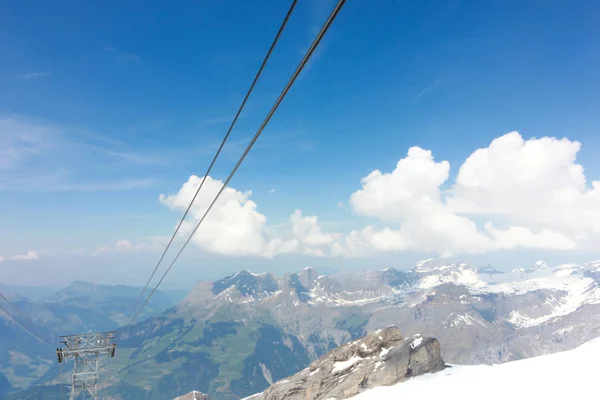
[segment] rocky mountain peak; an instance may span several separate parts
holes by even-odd
[[[338,347],[312,363],[304,370],[289,378],[279,381],[263,392],[246,398],[246,400],[302,400],[309,399],[320,400],[331,399],[342,400],[374,387],[391,385],[422,374],[440,371],[446,367],[441,355],[439,342],[433,338],[425,338],[419,335],[404,338],[396,326],[389,327],[372,332],[363,338]]]
[[[307,303],[310,299],[310,287],[302,282],[308,278],[308,274],[305,274],[303,279],[302,275],[298,273],[285,274],[286,275],[283,281],[282,286],[283,292],[292,299],[302,301],[300,302]]]
[[[193,391],[185,395],[181,396],[180,396],[174,399],[175,400],[209,400],[208,396],[198,391]]]
[[[238,292],[242,296],[246,296],[259,295],[267,293],[271,293],[278,290],[278,285],[271,274],[256,274],[246,270],[241,271],[217,281],[213,282],[212,287],[212,291],[214,295],[218,295],[231,288]]]
[[[298,273],[298,277],[303,286],[307,288],[312,288],[319,277],[319,272],[315,269],[312,267],[307,267]]]

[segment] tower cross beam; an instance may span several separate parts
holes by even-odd
[[[68,359],[74,359],[74,366],[71,380],[72,384],[70,400],[80,399],[82,394],[89,394],[93,400],[97,400],[97,383],[99,376],[99,360],[100,356],[114,357],[116,348],[114,341],[116,336],[114,332],[93,333],[89,333],[77,335],[61,336],[61,343],[66,347],[57,349],[58,362],[61,363]]]

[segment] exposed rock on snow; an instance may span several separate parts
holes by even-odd
[[[322,400],[331,399],[342,400],[374,387],[393,385],[411,377],[442,370],[446,367],[440,353],[440,345],[436,339],[417,336],[404,339],[397,328],[392,326],[381,330],[374,331],[364,338],[341,346],[315,361],[306,369],[287,379],[277,382],[265,391],[247,398],[249,400]]]
[[[597,374],[595,366],[600,355],[600,339],[595,339],[573,350],[490,366],[486,365],[466,366],[454,365],[445,371],[424,375],[396,385],[377,388],[360,393],[349,400],[382,400],[415,399],[423,400],[449,398],[458,398],[462,400],[479,400],[483,398],[491,400],[520,399],[537,399],[554,400],[591,398],[593,393],[597,392]]]

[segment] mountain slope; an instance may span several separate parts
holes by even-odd
[[[263,390],[274,382],[300,371],[313,361],[340,345],[361,337],[367,332],[395,325],[407,336],[425,332],[441,341],[444,360],[456,364],[499,363],[569,349],[600,335],[600,299],[598,285],[600,262],[552,268],[541,262],[514,272],[502,273],[489,267],[477,269],[464,264],[450,264],[426,259],[406,271],[394,270],[344,272],[326,276],[311,268],[281,276],[243,271],[213,282],[200,282],[181,303],[162,314],[120,329],[118,335],[118,355],[105,369],[104,393],[114,399],[153,399],[172,398],[174,394],[197,390],[223,400],[235,400]]]
[[[581,399],[586,398],[597,391],[596,379],[597,371],[595,367],[600,356],[600,339],[595,339],[572,350],[496,365],[459,366],[455,365],[443,371],[418,377],[392,386],[379,387],[348,398],[354,400],[437,399],[449,397],[463,400],[498,399],[554,399],[561,400],[569,398]]]
[[[141,289],[136,287],[100,285],[84,282],[74,282],[68,286],[49,295],[36,302],[17,294],[17,288],[8,297],[24,314],[34,320],[22,322],[49,343],[56,343],[58,348],[58,335],[81,333],[89,330],[98,331],[114,330],[125,323]],[[0,312],[0,388],[23,389],[40,380],[45,381],[49,377],[55,376],[60,370],[56,362],[56,354],[53,349],[41,344],[7,319]],[[143,316],[155,315],[172,306],[172,302],[162,293],[157,291],[145,311]],[[8,379],[9,387],[3,380]]]
[[[50,367],[52,362],[50,359],[53,355],[51,350],[26,333],[13,323],[0,311],[0,393],[9,391],[15,388],[22,388],[27,387],[30,383],[44,374]],[[18,322],[40,334],[45,331],[38,325],[24,322],[19,317]],[[46,340],[52,340],[48,337],[45,337]]]
[[[33,302],[40,301],[56,292],[57,290],[56,288],[36,286],[22,286],[8,285],[0,282],[0,291],[10,299],[13,300],[17,299],[22,300],[26,299]]]
[[[263,392],[249,397],[244,400],[301,400],[306,399],[319,400],[345,398],[369,389],[383,385],[391,385],[426,373],[435,372],[445,369],[445,364],[440,354],[440,345],[436,339],[418,336],[403,338],[397,327],[389,327],[372,332],[364,338],[341,346],[315,361],[307,368],[296,374],[277,382]]]
[[[91,329],[95,331],[104,331],[113,329],[126,323],[133,306],[138,298],[141,288],[131,286],[119,285],[114,286],[94,284],[87,282],[76,281],[56,292],[38,304],[58,315],[68,317],[68,321],[73,325],[71,329]],[[155,315],[174,305],[171,301],[163,292],[156,291],[143,312],[142,317]],[[92,318],[83,319],[86,314],[93,314]],[[76,319],[80,319],[81,326],[77,326]],[[66,329],[63,321],[62,332]]]

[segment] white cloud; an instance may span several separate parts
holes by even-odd
[[[90,254],[94,257],[102,253],[117,252],[129,252],[143,250],[152,250],[157,249],[158,243],[153,241],[154,242],[150,244],[145,242],[141,242],[136,245],[132,245],[128,240],[124,239],[118,241],[112,246],[105,245],[100,247]]]
[[[129,250],[133,249],[133,247],[128,240],[121,240],[116,242],[115,247],[118,250]]]
[[[39,260],[40,258],[38,253],[34,251],[29,251],[25,254],[19,255],[12,255],[9,260],[16,261],[28,261]]]
[[[340,238],[340,234],[324,233],[318,222],[318,217],[314,216],[304,216],[301,210],[295,210],[289,219],[292,234],[295,240],[302,244],[298,248],[301,252],[305,254],[323,256],[325,254],[322,248],[330,246]]]
[[[276,189],[274,188],[271,189],[267,192],[270,194],[274,194],[276,191]]]
[[[592,188],[587,188],[583,168],[574,161],[581,144],[564,139],[544,138],[525,141],[517,132],[511,132],[493,141],[489,147],[475,151],[460,167],[455,185],[446,191],[440,188],[449,178],[449,162],[435,162],[430,152],[416,147],[410,149],[406,158],[399,161],[394,172],[383,174],[376,170],[362,180],[363,188],[352,195],[351,204],[355,212],[400,226],[399,234],[412,250],[434,252],[444,255],[463,253],[479,253],[499,249],[513,249],[519,247],[567,250],[588,248],[600,239],[600,209],[599,182],[593,182]],[[482,227],[478,227],[472,215],[485,222]]]
[[[4,260],[5,260],[3,256],[0,256],[0,263],[4,262]]]
[[[110,174],[97,173],[99,171],[110,170],[109,166],[114,165],[120,166],[124,163],[132,167],[166,161],[168,157],[164,154],[160,156],[152,153],[142,154],[126,151],[128,144],[114,143],[109,139],[84,129],[59,126],[19,117],[0,117],[0,188],[9,190],[96,191],[114,191],[135,189],[152,185],[154,179],[135,177],[123,177],[117,180]]]
[[[100,247],[91,253],[91,256],[95,257],[100,254],[109,252],[112,250],[110,246],[106,246],[106,245]]]
[[[297,244],[293,241],[286,241],[272,236],[268,231],[266,225],[267,218],[257,211],[257,204],[250,199],[251,192],[243,192],[230,188],[226,188],[194,236],[192,241],[204,249],[214,253],[232,255],[252,255],[268,257],[272,257],[276,254],[290,252],[294,250]],[[201,218],[222,186],[222,182],[208,176],[199,195],[190,211],[192,222],[187,221],[183,224],[179,234],[187,237]],[[193,175],[182,187],[177,194],[167,195],[161,194],[159,199],[162,203],[175,210],[184,211],[191,201],[201,181],[200,177]]]
[[[290,217],[290,222],[292,226],[292,231],[295,237],[299,239],[302,244],[313,247],[317,247],[330,244],[334,242],[335,238],[334,234],[329,234],[323,233],[321,228],[318,223],[318,217],[314,216],[303,216],[301,210],[295,210],[293,214]]]
[[[34,158],[38,158],[42,155],[54,150],[54,145],[60,138],[60,134],[53,129],[48,127],[32,124],[12,118],[0,118],[0,169],[12,169],[23,166],[24,161]]]
[[[475,151],[460,168],[456,184],[450,193],[448,204],[453,211],[467,214],[488,216],[510,223],[523,224],[534,229],[544,229],[555,230],[571,237],[581,245],[597,243],[600,235],[600,181],[587,182],[583,167],[574,161],[582,145],[567,139],[543,138],[524,141],[517,132],[512,132],[493,141],[489,147]]]
[[[375,219],[376,223],[348,233],[330,233],[323,230],[317,217],[304,215],[300,209],[293,212],[287,224],[276,232],[267,225],[267,217],[257,211],[257,205],[250,198],[251,193],[227,188],[194,237],[193,242],[211,253],[272,257],[281,253],[299,253],[320,256],[364,256],[379,252],[411,251],[433,253],[444,256],[523,248],[561,250],[587,250],[600,248],[600,181],[587,182],[582,166],[574,163],[581,144],[564,139],[545,138],[525,140],[515,131],[495,139],[488,148],[476,150],[460,167],[454,185],[447,185],[450,178],[450,164],[446,161],[437,162],[430,151],[416,147],[409,148],[407,156],[399,160],[394,170],[386,173],[376,170],[361,180],[362,187],[350,196],[350,207],[354,213]],[[220,188],[221,182],[208,177],[204,187],[191,211],[192,222],[184,223],[181,235],[189,234]],[[201,180],[193,175],[175,195],[160,195],[160,201],[171,208],[184,211]]]
[[[355,213],[375,218],[385,223],[396,225],[397,231],[388,230],[383,236],[373,228],[362,232],[362,237],[369,240],[376,240],[377,245],[372,247],[381,249],[410,250],[450,254],[458,247],[470,253],[489,246],[489,238],[478,231],[474,222],[464,217],[452,213],[443,203],[439,187],[448,179],[450,166],[447,161],[435,162],[431,152],[417,147],[411,147],[408,152],[407,156],[399,161],[394,171],[386,174],[376,170],[361,180],[362,188],[351,195],[350,204]],[[358,236],[354,236],[352,240],[357,240]]]

